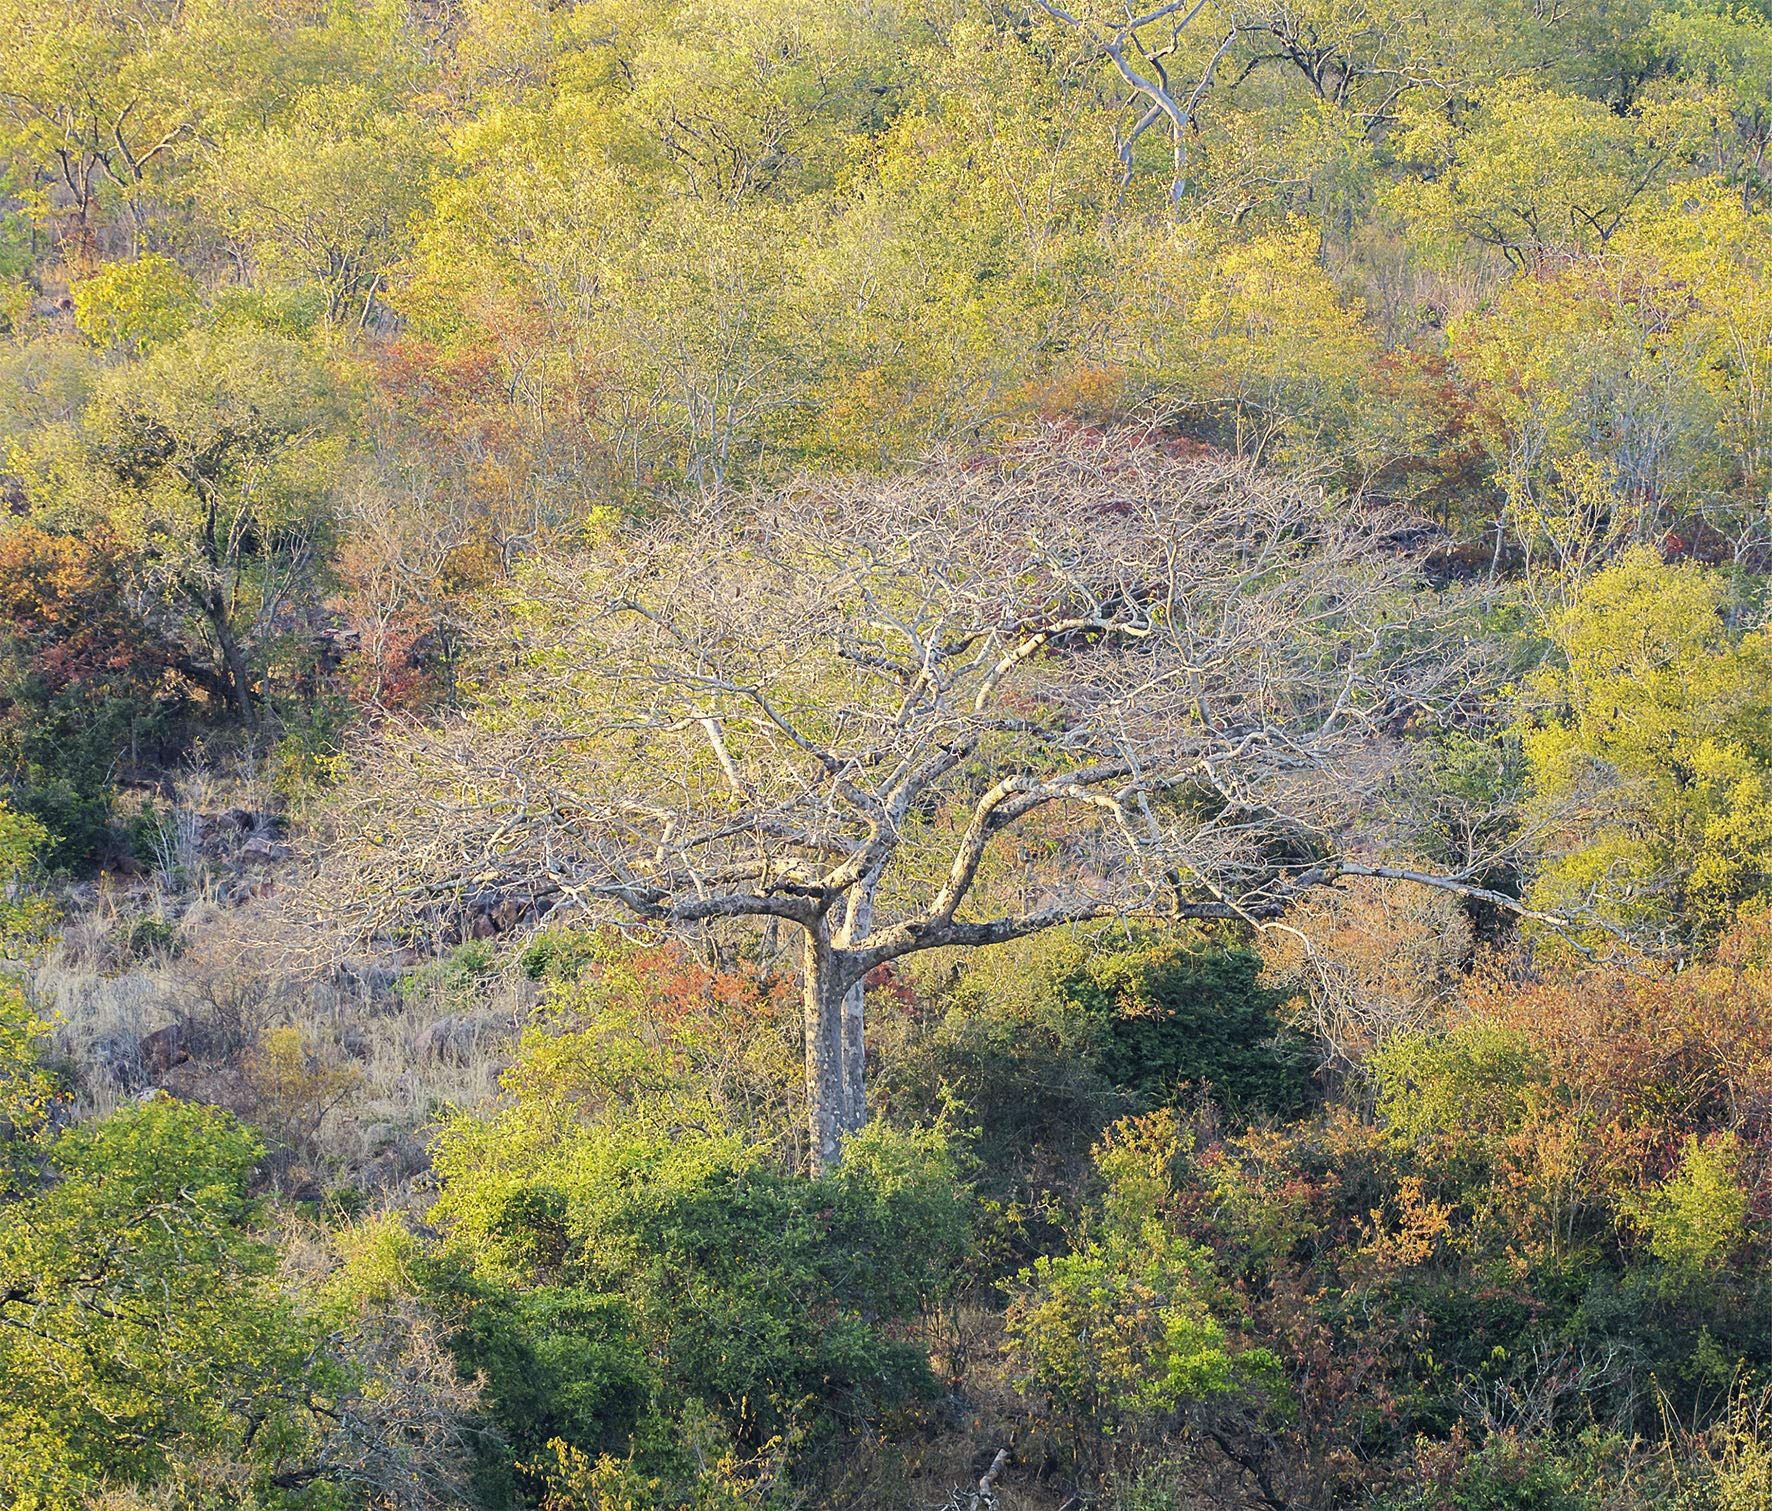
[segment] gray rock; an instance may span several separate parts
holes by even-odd
[[[494,1020],[482,1015],[461,1014],[440,1018],[420,1031],[414,1042],[414,1054],[421,1061],[465,1065],[472,1060],[482,1041],[491,1031]]]
[[[396,1125],[386,1122],[378,1122],[365,1127],[361,1134],[361,1144],[364,1155],[371,1158],[396,1145],[400,1138],[400,1132]]]

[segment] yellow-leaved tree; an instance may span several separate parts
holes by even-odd
[[[1681,378],[1709,403],[1713,427],[1707,439],[1719,456],[1728,460],[1739,494],[1763,499],[1772,470],[1772,243],[1772,217],[1743,203],[1741,195],[1714,179],[1689,187],[1679,203],[1646,217],[1621,238],[1620,255],[1654,266],[1664,297],[1684,335]]]
[[[1203,426],[1238,453],[1260,458],[1277,449],[1303,451],[1326,434],[1347,435],[1363,403],[1361,386],[1381,359],[1380,346],[1359,305],[1343,300],[1321,261],[1319,232],[1298,219],[1251,239],[1239,240],[1208,224],[1178,226],[1142,254],[1142,264],[1130,272],[1131,291],[1115,313],[1116,352],[1152,409],[1167,419],[1184,416],[1191,429]]]
[[[1527,683],[1523,740],[1531,781],[1529,810],[1549,853],[1533,886],[1533,903],[1549,910],[1592,913],[1678,949],[1725,927],[1743,902],[1765,893],[1772,878],[1772,717],[1764,693],[1772,678],[1772,638],[1764,629],[1738,635],[1727,622],[1724,580],[1697,567],[1666,565],[1651,549],[1635,548],[1591,578],[1570,606],[1551,617],[1550,632],[1559,656]]]

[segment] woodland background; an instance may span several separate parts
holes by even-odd
[[[1772,13],[1749,0],[1217,0],[1147,12],[977,0],[0,0],[0,1093],[0,1502],[20,1510],[163,1508],[1309,1507],[1747,1510],[1772,1504],[1772,276]],[[1346,875],[1270,919],[1104,919],[980,950],[935,950],[868,977],[868,1124],[823,1173],[808,1173],[796,958],[760,929],[606,930],[492,889],[400,926],[355,927],[420,836],[370,822],[411,741],[510,702],[517,638],[546,664],[550,568],[607,558],[700,505],[861,475],[869,488],[1079,447],[1284,484],[1342,519],[1409,518],[1388,544],[1468,679],[1435,713],[1386,729],[1409,774],[1386,787],[1388,864],[1460,877],[1463,891]]]

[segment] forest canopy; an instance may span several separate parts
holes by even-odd
[[[107,1511],[788,1508],[1726,1511],[1772,1503],[1772,10],[1713,1],[879,0],[0,0],[0,1508]]]

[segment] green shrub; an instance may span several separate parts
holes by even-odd
[[[731,1134],[695,1127],[675,1103],[655,1116],[631,1101],[601,1117],[549,1079],[528,1092],[521,1068],[506,1081],[520,1092],[514,1105],[488,1118],[460,1117],[444,1129],[433,1158],[442,1191],[435,1214],[481,1284],[529,1299],[509,1303],[521,1319],[557,1287],[574,1287],[574,1307],[596,1304],[599,1327],[625,1318],[630,1342],[657,1372],[655,1409],[669,1413],[698,1401],[751,1449],[803,1423],[832,1433],[929,1396],[934,1390],[927,1355],[906,1326],[947,1292],[968,1244],[970,1206],[955,1158],[941,1137],[873,1127],[850,1141],[840,1167],[817,1180],[789,1172],[767,1151]],[[549,1434],[588,1454],[608,1448],[607,1437],[560,1430],[563,1406],[526,1406],[553,1424]]]
[[[156,957],[172,957],[180,953],[183,943],[181,932],[177,924],[165,918],[148,915],[137,915],[126,922],[121,931],[121,943],[126,954],[133,960],[144,960]]]
[[[940,1017],[883,1050],[879,1076],[889,1104],[911,1118],[928,1120],[952,1104],[973,1128],[983,1190],[1002,1203],[1020,1206],[1068,1183],[1079,1173],[1092,1142],[1113,1119],[1137,1108],[1166,1105],[1185,1088],[1206,1091],[1233,1111],[1253,1116],[1297,1113],[1310,1101],[1312,1056],[1308,1039],[1286,1027],[1277,1014],[1288,994],[1260,982],[1261,960],[1252,950],[1199,933],[1110,928],[1091,932],[1050,933],[972,955],[949,983],[926,981],[922,992],[941,1006]]]
[[[1291,993],[1261,983],[1262,959],[1254,950],[1208,938],[1128,933],[1119,947],[1082,963],[1061,980],[1060,988],[1106,1022],[1101,1061],[1105,1074],[1150,1106],[1169,1100],[1182,1085],[1209,1089],[1218,1100],[1242,1115],[1295,1114],[1308,1105],[1313,1054],[1309,1040],[1285,1026],[1276,1015]]]
[[[477,1000],[487,978],[497,967],[497,953],[490,941],[468,940],[456,946],[445,955],[404,974],[397,983],[396,992],[405,1002],[413,1003],[437,998],[452,1009],[470,1006]]]
[[[462,1317],[448,1337],[458,1370],[465,1377],[483,1380],[483,1401],[497,1431],[484,1445],[477,1477],[481,1492],[491,1504],[501,1503],[516,1485],[525,1465],[543,1458],[551,1442],[563,1442],[592,1455],[623,1452],[651,1400],[654,1389],[650,1366],[625,1303],[618,1297],[571,1286],[542,1286],[530,1291],[510,1291],[459,1273],[432,1274],[429,1299],[443,1311]]]
[[[1077,1463],[1095,1470],[1117,1453],[1163,1439],[1187,1413],[1284,1400],[1285,1388],[1280,1362],[1269,1349],[1241,1347],[1218,1309],[1227,1297],[1207,1248],[1181,1235],[1167,1220],[1177,1195],[1173,1174],[1187,1146],[1173,1111],[1164,1111],[1119,1123],[1095,1150],[1094,1160],[1105,1191],[1067,1253],[1042,1257],[1023,1272],[1007,1316],[1005,1350],[1017,1388],[1035,1404],[1035,1419]]]
[[[1645,1511],[1668,1504],[1670,1488],[1648,1459],[1635,1453],[1632,1443],[1616,1435],[1591,1429],[1570,1440],[1505,1431],[1492,1434],[1476,1452],[1467,1452],[1459,1440],[1443,1445],[1423,1444],[1417,1468],[1423,1481],[1390,1492],[1375,1503],[1385,1511]]]
[[[49,1180],[0,1207],[0,1294],[30,1302],[30,1326],[0,1328],[0,1479],[20,1506],[73,1506],[104,1485],[153,1485],[176,1463],[214,1452],[270,1461],[308,1426],[302,1402],[335,1384],[316,1360],[315,1339],[274,1283],[275,1252],[252,1232],[257,1207],[247,1188],[263,1149],[255,1138],[226,1113],[160,1098],[75,1128],[48,1144]]]
[[[287,801],[296,802],[328,787],[338,777],[343,741],[350,722],[350,706],[341,698],[324,698],[282,714],[282,731],[272,746],[267,764],[267,775],[272,789]]]
[[[1677,1170],[1653,1189],[1633,1196],[1622,1204],[1622,1214],[1647,1237],[1650,1253],[1676,1276],[1687,1282],[1723,1266],[1747,1238],[1748,1196],[1740,1180],[1741,1140],[1731,1131],[1703,1144],[1694,1135],[1686,1138]]]
[[[194,283],[172,260],[158,253],[149,253],[131,260],[111,262],[99,268],[92,276],[71,282],[75,326],[97,346],[125,346],[139,350],[180,335],[189,325],[199,303]]]
[[[562,927],[542,929],[527,941],[518,956],[519,969],[532,981],[574,981],[586,967],[607,954],[590,931]]]

